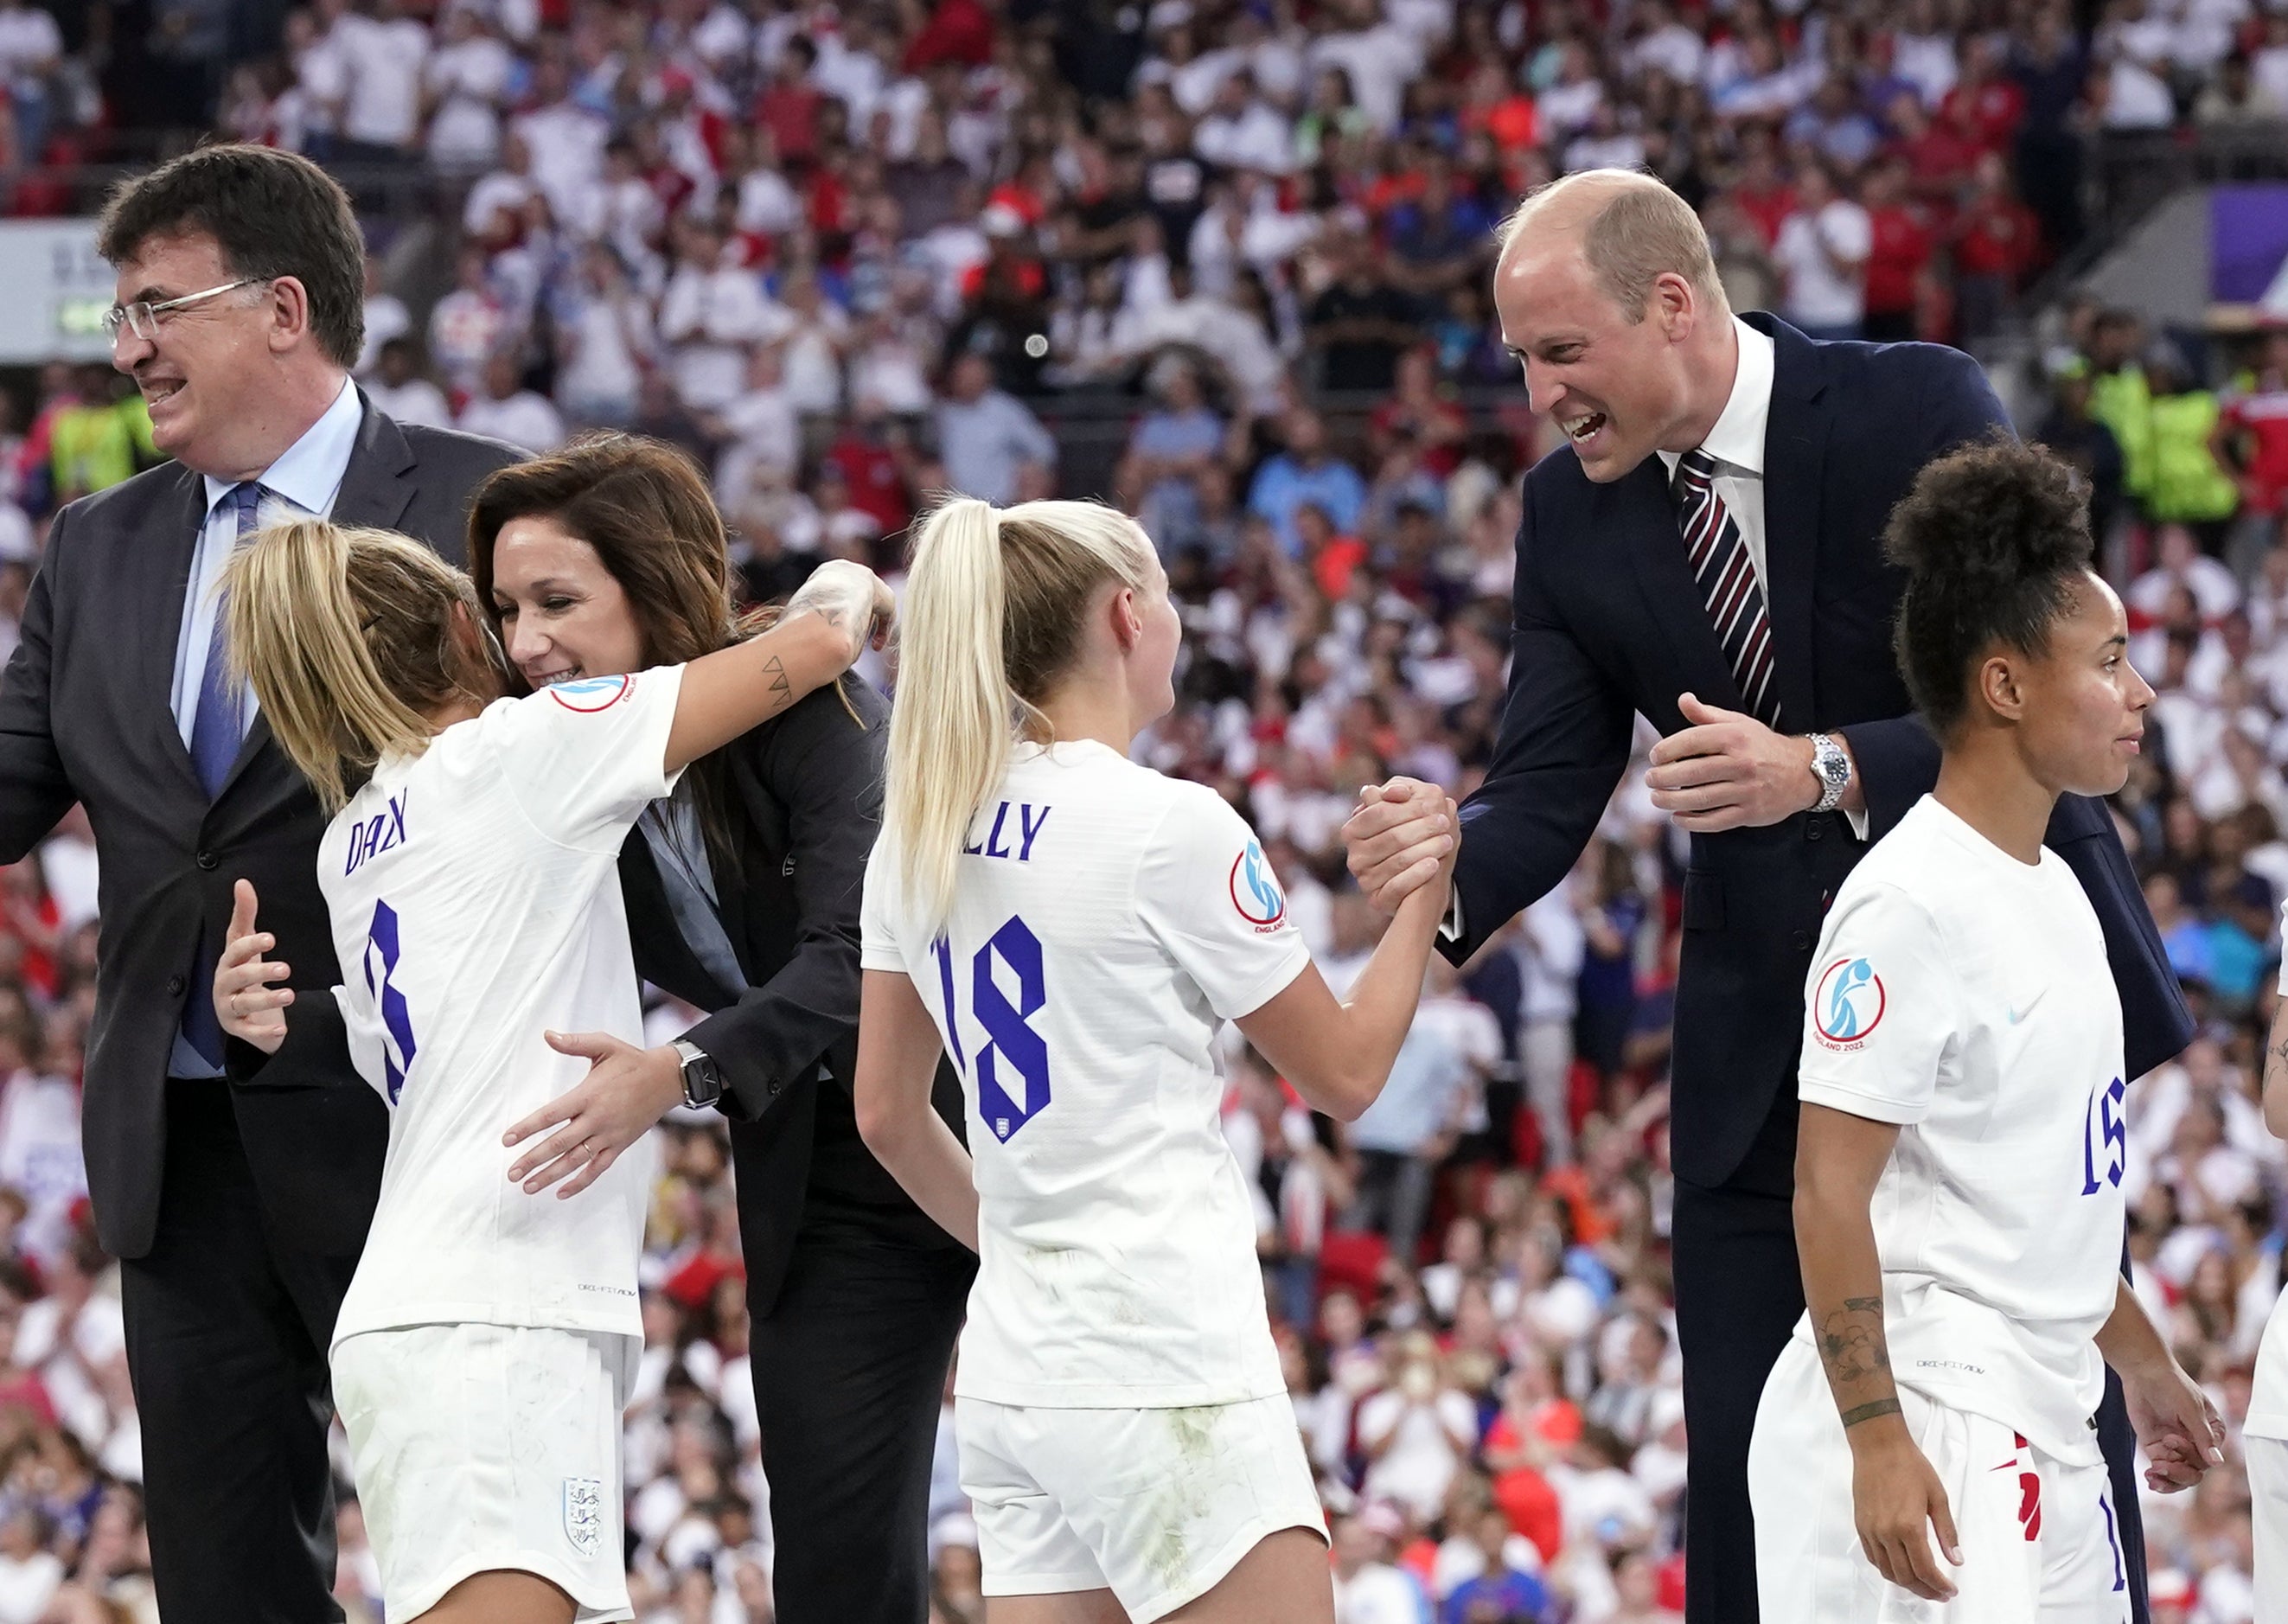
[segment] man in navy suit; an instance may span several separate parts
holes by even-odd
[[[1505,227],[1495,293],[1505,345],[1521,362],[1532,402],[1569,440],[1527,475],[1517,549],[1513,660],[1501,736],[1484,784],[1465,805],[1444,951],[1458,962],[1565,877],[1593,834],[1629,759],[1635,713],[1660,729],[1649,777],[1654,801],[1690,833],[1672,1061],[1673,1265],[1690,1451],[1687,1507],[1688,1618],[1695,1624],[1754,1624],[1757,1589],[1744,1461],[1765,1377],[1805,1305],[1791,1223],[1803,986],[1827,904],[1858,856],[1935,783],[1939,751],[1911,709],[1889,644],[1900,579],[1879,549],[1886,518],[1927,462],[2008,425],[1997,398],[1970,358],[1937,346],[1815,342],[1767,314],[1732,315],[1692,211],[1649,176],[1604,170],[1570,176],[1530,197]],[[2192,1024],[2109,814],[2101,803],[2066,797],[2046,838],[2079,877],[2104,927],[2133,1076],[2163,1062],[2188,1042]],[[1352,870],[1370,896],[1398,880],[1440,837],[1411,801],[1369,789],[1347,829]],[[2114,1475],[2138,1620],[2146,1618],[2132,1430],[2115,1381],[2097,1423]]]

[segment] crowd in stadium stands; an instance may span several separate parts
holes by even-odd
[[[1703,209],[1731,298],[1823,335],[1977,342],[2020,318],[2019,296],[2083,235],[2081,172],[2092,131],[2254,124],[2288,115],[2288,8],[2239,0],[2110,0],[2097,20],[2058,4],[1442,0],[936,0],[803,4],[777,0],[320,0],[264,38],[215,4],[113,5],[110,44],[72,44],[42,8],[0,0],[0,158],[18,214],[53,201],[34,163],[101,155],[107,131],[169,117],[321,156],[369,202],[408,176],[455,200],[422,253],[450,279],[431,303],[417,254],[375,259],[361,379],[388,412],[546,448],[586,427],[624,426],[682,444],[711,470],[751,593],[775,598],[826,555],[897,566],[901,532],[928,492],[1103,494],[1139,513],[1164,550],[1188,630],[1180,708],[1140,746],[1156,767],[1217,784],[1255,821],[1330,979],[1361,963],[1378,923],[1343,876],[1339,830],[1359,785],[1405,772],[1467,790],[1498,722],[1519,470],[1544,448],[1489,318],[1490,227],[1536,181],[1589,165],[1646,165]],[[1651,1624],[1680,1616],[1683,1418],[1666,1273],[1665,1062],[1682,848],[1632,772],[1579,870],[1458,978],[1441,968],[1381,1102],[1349,1129],[1314,1118],[1248,1054],[1234,1053],[1227,1133],[1258,1201],[1267,1288],[1332,1526],[1340,1624]],[[2288,1161],[2260,1124],[2255,1089],[2288,884],[2288,334],[2207,354],[2085,301],[2043,326],[2040,436],[2086,468],[2158,723],[2119,809],[2154,914],[2204,1022],[2197,1042],[2131,1094],[2134,1284],[2236,1423],[2260,1330],[2283,1281]],[[154,1619],[139,1563],[137,1437],[115,1287],[86,1222],[75,1080],[92,1001],[94,844],[70,823],[0,886],[0,1624]],[[726,1146],[718,1126],[679,1115],[652,1218],[645,1364],[627,1429],[631,1560],[643,1624],[762,1624],[771,1557]],[[56,364],[0,454],[0,638],[7,646],[54,508],[148,464],[148,426],[105,368]],[[2158,1620],[2234,1624],[2251,1616],[2246,1490],[2236,1469],[2146,1509]],[[942,1624],[980,1620],[978,1564],[944,1429],[932,1540]],[[1086,489],[1046,418],[1076,396],[1124,402],[1126,445]],[[379,1588],[352,1499],[341,1513],[340,1596],[366,1620]]]

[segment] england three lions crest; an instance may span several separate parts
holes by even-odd
[[[584,1556],[593,1556],[601,1549],[605,1537],[604,1484],[598,1478],[568,1477],[563,1483],[563,1516],[565,1534],[575,1550]]]

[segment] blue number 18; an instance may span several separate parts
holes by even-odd
[[[971,987],[973,1016],[986,1035],[972,1069],[962,1045],[950,942],[941,935],[934,943],[949,1046],[957,1067],[972,1075],[977,1088],[980,1115],[997,1139],[1005,1142],[1051,1102],[1050,1068],[1045,1038],[1029,1023],[1045,1004],[1042,943],[1021,918],[1013,915],[971,959]],[[1016,979],[1018,1001],[1013,1006],[993,973],[997,958]]]

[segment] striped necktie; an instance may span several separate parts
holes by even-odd
[[[1690,568],[1746,711],[1776,730],[1779,729],[1778,702],[1773,678],[1772,641],[1765,597],[1743,536],[1712,486],[1718,463],[1704,450],[1696,450],[1680,458],[1672,485]]]
[[[218,592],[189,746],[201,782],[211,800],[218,796],[243,742],[243,699],[239,685],[231,681],[226,659],[225,599]],[[235,486],[224,498],[234,510],[237,545],[242,545],[255,529],[264,488],[251,480]]]
[[[243,697],[239,685],[231,681],[226,660],[224,598],[218,593],[212,627],[192,728],[190,752],[196,774],[211,801],[219,794],[243,742]],[[202,930],[182,1019],[182,1036],[211,1065],[221,1068],[224,1037],[211,1001],[211,984],[220,946],[212,931]],[[235,486],[223,499],[235,511],[236,545],[242,545],[254,530],[264,488],[251,480]]]

